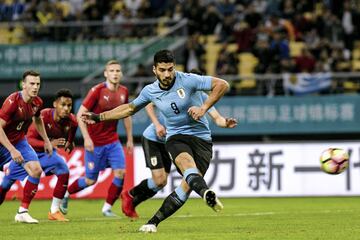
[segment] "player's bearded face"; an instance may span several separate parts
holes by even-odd
[[[30,97],[35,97],[38,95],[40,88],[40,77],[38,76],[34,76],[28,75],[25,79],[22,84],[22,86],[24,93]]]
[[[158,63],[157,65],[153,67],[153,71],[157,78],[160,82],[160,86],[165,88],[169,87],[172,83],[175,77],[175,67],[174,63]]]
[[[104,75],[108,82],[115,84],[119,83],[123,75],[121,68],[122,67],[118,64],[113,64],[106,66],[104,73]]]
[[[67,118],[69,115],[71,111],[72,107],[72,99],[69,97],[64,97],[62,96],[54,102],[54,107],[57,114],[60,118]]]

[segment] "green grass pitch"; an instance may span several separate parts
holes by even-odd
[[[217,214],[205,205],[201,199],[190,199],[183,208],[174,215],[160,224],[157,233],[146,234],[138,232],[138,228],[148,220],[159,207],[162,200],[150,200],[140,205],[137,210],[141,217],[136,221],[132,221],[122,216],[118,201],[114,207],[114,212],[119,214],[120,218],[106,218],[101,215],[102,200],[73,200],[69,202],[69,216],[70,222],[66,223],[47,221],[47,212],[50,205],[50,200],[33,202],[30,209],[30,214],[41,222],[37,225],[14,223],[14,215],[19,205],[19,201],[6,201],[0,207],[0,239],[8,240],[17,239],[25,240],[30,239],[42,240],[57,239],[65,240],[72,239],[80,240],[127,239],[185,240],[236,239],[273,239],[277,240],[288,239],[295,240],[299,239],[310,240],[317,239],[322,240],[337,239],[360,239],[360,197],[325,197],[307,198],[228,198],[222,199],[225,207],[221,213]]]

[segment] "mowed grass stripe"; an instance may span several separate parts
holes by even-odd
[[[226,208],[219,215],[206,206],[201,199],[190,199],[179,212],[160,224],[156,234],[146,234],[138,232],[138,228],[148,220],[161,205],[162,199],[150,200],[140,205],[137,209],[141,217],[136,221],[131,221],[122,215],[118,202],[114,205],[113,211],[121,217],[117,218],[106,218],[101,215],[102,200],[70,200],[68,217],[71,221],[67,223],[58,223],[47,220],[47,214],[51,201],[33,201],[30,210],[31,215],[41,221],[39,225],[14,224],[14,217],[19,204],[19,201],[6,201],[0,207],[0,239],[88,239],[102,240],[107,239],[155,239],[159,240],[186,239],[302,239],[306,240],[317,239],[360,239],[360,202],[358,197],[329,197],[299,198],[238,198],[222,199]]]

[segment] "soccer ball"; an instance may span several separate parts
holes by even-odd
[[[320,157],[321,169],[325,172],[329,174],[339,174],[345,170],[348,167],[349,163],[349,157],[348,153],[344,149],[336,148],[329,148],[322,152],[322,153]]]

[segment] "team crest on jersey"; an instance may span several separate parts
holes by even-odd
[[[93,162],[89,162],[88,164],[88,168],[91,170],[95,169],[94,168],[94,163]]]
[[[177,93],[179,97],[183,99],[184,97],[185,99],[185,90],[182,88],[181,88],[177,90]]]
[[[150,163],[151,161],[152,166],[156,166],[157,164],[157,158],[158,157],[154,156],[150,158]]]
[[[37,106],[33,106],[33,108],[32,108],[34,113],[36,113],[38,109],[38,107]]]
[[[120,96],[120,99],[122,103],[125,102],[125,97],[122,93]]]

